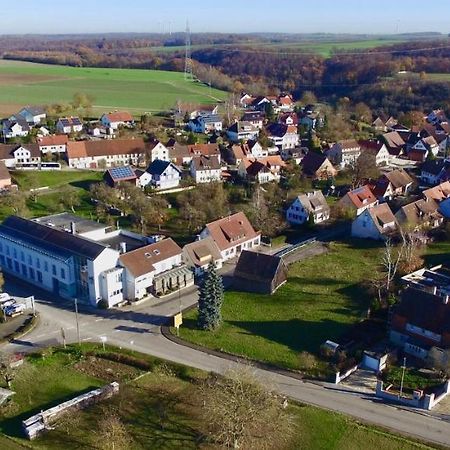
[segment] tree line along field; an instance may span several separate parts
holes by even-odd
[[[0,115],[8,115],[25,105],[40,105],[70,102],[76,92],[90,94],[94,98],[93,108],[96,113],[119,109],[127,110],[136,115],[170,110],[178,100],[189,103],[210,103],[225,99],[226,92],[214,89],[195,81],[185,80],[183,73],[151,70],[133,69],[85,68],[39,64],[24,62],[0,60]]]
[[[334,50],[344,51],[361,50],[369,49],[401,43],[404,40],[388,39],[376,39],[362,40],[337,40],[331,41],[323,40],[295,42],[276,42],[272,43],[268,42],[251,42],[242,44],[238,43],[232,44],[204,44],[192,45],[192,51],[203,49],[214,48],[220,49],[221,48],[233,50],[242,47],[254,47],[260,49],[264,49],[276,51],[282,50],[303,52],[317,54],[326,58],[330,57]],[[139,50],[143,52],[169,53],[184,52],[185,46],[160,46],[158,47],[146,47]]]

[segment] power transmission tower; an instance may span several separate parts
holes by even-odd
[[[189,22],[187,22],[186,27],[186,39],[185,60],[185,79],[193,79],[193,67],[191,55],[192,55],[191,36]]]

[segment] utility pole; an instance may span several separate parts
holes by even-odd
[[[78,302],[76,297],[74,302],[75,306],[75,310],[76,322],[77,336],[78,344],[81,345],[80,332],[79,326],[78,309]]]
[[[401,399],[403,391],[403,386],[405,373],[406,365],[406,357],[404,357],[403,362],[402,371],[402,375],[400,388],[399,399]]]

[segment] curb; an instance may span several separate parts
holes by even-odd
[[[34,330],[39,323],[40,319],[38,314],[34,315],[36,316],[31,316],[31,319],[29,323],[21,326],[17,330],[1,339],[0,340],[0,344],[10,343],[14,340],[22,337]],[[20,331],[16,331],[22,327],[24,328]]]
[[[304,381],[311,381],[299,373],[285,369],[282,369],[276,366],[254,360],[249,359],[228,353],[207,348],[184,340],[174,335],[170,329],[170,326],[166,325],[161,325],[161,332],[164,337],[175,344],[196,350],[208,355],[245,365],[254,367],[288,377]],[[187,309],[192,309],[196,305]]]

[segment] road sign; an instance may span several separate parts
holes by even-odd
[[[107,337],[105,336],[100,336],[100,341],[101,341],[103,346],[103,350],[105,350],[105,344],[107,341]]]
[[[173,317],[173,326],[178,329],[182,324],[183,322],[182,311],[174,316]]]

